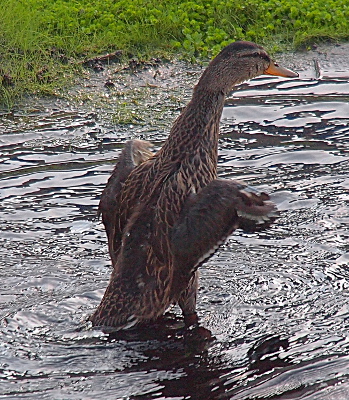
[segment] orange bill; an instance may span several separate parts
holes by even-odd
[[[293,77],[297,77],[299,76],[298,73],[296,73],[290,70],[280,66],[272,61],[271,61],[269,66],[264,72],[264,74],[273,75],[277,76],[293,78]]]

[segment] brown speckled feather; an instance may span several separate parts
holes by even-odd
[[[120,247],[122,234],[119,228],[119,221],[120,199],[123,187],[129,175],[134,169],[152,156],[153,154],[150,150],[153,146],[150,142],[142,140],[127,141],[120,155],[117,162],[104,190],[103,190],[99,204],[98,213],[102,215],[102,220],[106,230],[108,241],[109,252],[114,266]]]
[[[195,309],[197,290],[197,269],[236,228],[252,230],[268,227],[275,218],[275,208],[267,195],[255,193],[251,188],[238,182],[217,179],[217,160],[219,124],[226,95],[236,84],[263,73],[281,74],[291,76],[295,74],[276,65],[259,45],[248,42],[236,42],[226,47],[207,67],[194,90],[192,99],[175,122],[168,138],[161,149],[153,157],[142,159],[138,166],[134,165],[125,174],[122,168],[116,168],[114,174],[115,186],[110,185],[110,192],[101,209],[108,236],[112,236],[112,244],[109,248],[114,266],[110,281],[100,305],[90,319],[94,325],[112,326],[120,329],[156,319],[173,303],[178,302],[184,315],[196,315]],[[108,200],[113,199],[109,207]]]

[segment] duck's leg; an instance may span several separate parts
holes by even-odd
[[[195,349],[198,344],[203,344],[211,341],[213,338],[211,331],[199,325],[199,319],[196,310],[196,304],[198,285],[199,272],[197,270],[193,276],[186,290],[183,291],[179,299],[178,303],[183,313],[185,326],[186,330],[185,329],[184,336],[185,342],[195,345]]]
[[[198,317],[196,311],[196,305],[198,285],[198,271],[196,271],[192,277],[186,289],[182,293],[178,301],[178,305],[179,305],[182,311],[184,317],[185,325],[188,326],[192,326],[198,324]]]
[[[242,183],[221,179],[216,179],[202,189],[199,193],[191,195],[188,199],[178,221],[173,227],[171,235],[171,248],[173,256],[175,276],[172,289],[174,293],[182,293],[180,304],[184,314],[195,313],[197,282],[193,285],[191,280],[196,270],[208,257],[212,255],[221,243],[237,228],[252,231],[268,227],[276,218],[276,208],[265,193],[256,193],[254,189]]]

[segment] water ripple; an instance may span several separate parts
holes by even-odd
[[[177,309],[169,313],[163,325],[139,335],[114,338],[97,330],[84,329],[84,321],[98,304],[109,279],[110,268],[104,231],[96,216],[98,200],[113,163],[130,132],[128,126],[105,127],[95,113],[55,109],[21,115],[5,115],[0,122],[0,147],[2,155],[0,163],[0,230],[2,291],[0,295],[1,347],[0,364],[1,398],[49,399],[53,398],[194,399],[264,399],[269,398],[336,399],[349,397],[348,355],[349,351],[349,245],[349,158],[349,85],[342,72],[332,74],[326,72],[317,79],[301,78],[295,81],[261,78],[244,85],[228,100],[223,115],[220,143],[219,170],[221,176],[244,180],[270,193],[280,212],[280,218],[272,229],[258,234],[237,233],[227,241],[202,269],[198,307],[203,326],[210,329],[216,340],[203,350],[186,341]],[[161,130],[132,129],[132,133],[160,144],[166,135]]]

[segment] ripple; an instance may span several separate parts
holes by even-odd
[[[244,180],[271,194],[281,213],[274,227],[266,232],[251,234],[236,232],[202,268],[198,304],[203,326],[215,334],[215,341],[205,349],[187,343],[182,331],[178,310],[174,309],[167,316],[169,326],[160,326],[147,334],[114,338],[99,331],[84,328],[86,319],[99,303],[109,279],[110,269],[105,234],[96,214],[99,197],[125,139],[139,135],[160,145],[164,138],[163,125],[150,127],[107,126],[95,113],[55,109],[1,117],[0,150],[3,156],[0,162],[0,242],[2,250],[0,264],[3,289],[0,298],[0,366],[1,396],[37,399],[65,398],[74,399],[86,398],[179,399],[259,399],[274,398],[331,399],[348,397],[349,311],[348,303],[349,269],[349,196],[349,118],[349,86],[344,70],[330,74],[325,68],[321,76],[313,80],[307,72],[299,80],[291,81],[269,78],[260,78],[242,86],[228,101],[223,113],[220,143],[219,172],[221,176]],[[175,118],[177,110],[166,111],[166,117]]]

